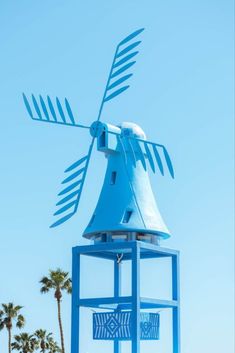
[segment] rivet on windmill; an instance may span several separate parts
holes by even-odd
[[[169,233],[163,221],[157,208],[151,188],[147,170],[148,164],[154,173],[158,170],[164,176],[164,161],[170,174],[174,179],[174,172],[168,152],[164,146],[147,140],[145,134],[141,128],[133,123],[124,122],[117,126],[101,122],[102,111],[106,104],[129,88],[127,82],[133,74],[129,72],[136,62],[135,58],[138,53],[137,48],[142,41],[136,39],[144,30],[143,28],[134,32],[121,41],[117,46],[98,114],[97,120],[92,123],[90,127],[76,123],[70,104],[65,97],[64,107],[58,98],[53,102],[49,96],[45,99],[40,95],[38,99],[32,94],[32,105],[23,93],[23,97],[25,105],[30,116],[33,120],[81,128],[90,129],[91,141],[87,155],[78,160],[65,170],[66,178],[61,182],[64,187],[58,195],[60,199],[56,205],[59,209],[53,214],[59,218],[50,227],[56,227],[68,220],[77,212],[87,173],[91,156],[97,138],[97,149],[105,154],[108,160],[106,173],[99,200],[94,213],[88,226],[84,233],[85,237],[98,240],[104,234],[109,234],[115,231],[120,234],[126,235],[135,228],[140,238],[149,234],[165,238],[169,237]]]

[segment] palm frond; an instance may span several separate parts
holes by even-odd
[[[48,283],[48,278],[50,282],[50,286],[44,285],[41,288],[41,292],[44,293],[48,292],[51,288],[55,289],[55,291],[59,291],[64,290],[68,292],[66,293],[71,293],[72,289],[72,282],[70,277],[69,276],[69,272],[63,270],[59,268],[55,269],[57,270],[49,270],[49,276],[47,277],[48,276],[43,277],[44,281],[42,281]]]
[[[24,327],[25,323],[25,317],[24,319],[23,315],[18,315],[16,325],[19,329],[20,328]]]
[[[49,292],[50,289],[48,287],[44,286],[42,286],[40,290],[41,293],[43,294]]]
[[[67,280],[66,279],[62,287],[61,288],[61,289],[66,290],[70,295],[72,292],[72,281],[69,277]]]
[[[52,280],[50,280],[52,279],[46,276],[45,276],[38,282],[43,285],[41,286],[40,291],[43,295],[44,294],[48,292],[53,288],[54,288],[54,284]]]

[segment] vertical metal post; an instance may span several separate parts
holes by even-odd
[[[176,300],[178,305],[174,309],[173,307],[172,312],[173,318],[172,316],[173,326],[173,353],[180,353],[180,301],[180,296],[179,275],[179,254],[177,255],[172,256],[172,292],[173,300]]]
[[[73,287],[72,294],[72,317],[71,338],[71,353],[79,353],[79,338],[80,310],[79,304],[80,296],[80,254],[75,247],[74,249],[73,247],[72,264],[72,283]]]
[[[136,241],[133,246],[132,251],[132,353],[140,353],[140,246],[138,242],[139,241]]]
[[[121,264],[122,263],[118,262],[118,257],[117,260],[114,260],[114,297],[116,298],[120,296],[121,294]],[[120,342],[115,340],[114,343],[114,353],[120,353],[121,351],[121,344]]]

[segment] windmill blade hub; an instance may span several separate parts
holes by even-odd
[[[94,121],[91,126],[90,129],[90,133],[92,137],[100,137],[105,130],[105,124],[101,123],[103,122],[98,121]]]

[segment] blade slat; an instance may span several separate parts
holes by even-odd
[[[148,157],[149,163],[153,172],[155,173],[155,166],[153,158],[150,150],[147,143],[144,143],[144,145],[147,157]]]
[[[132,76],[133,76],[132,72],[131,74],[126,75],[119,79],[114,82],[110,85],[109,86],[107,89],[108,90],[110,90],[114,88],[128,79]]]
[[[38,115],[40,120],[44,119],[42,117],[42,115],[40,109],[36,100],[36,99],[32,93],[32,98],[34,107]]]
[[[72,212],[68,214],[67,215],[61,218],[50,226],[50,228],[53,228],[59,225],[60,225],[69,219],[74,215],[74,212]]]
[[[145,170],[147,169],[146,167],[146,163],[144,154],[141,147],[140,143],[137,139],[133,139],[133,143],[134,142],[136,147],[138,151],[139,152],[137,152],[140,158],[142,165]]]
[[[103,100],[105,101],[103,102],[106,102],[112,99],[120,94],[129,88],[131,86],[127,85],[129,86],[125,86],[115,91]]]
[[[122,56],[130,51],[136,47],[142,42],[140,41],[136,41],[138,42],[135,42],[132,44],[128,46],[120,52],[118,53],[116,57],[118,58]]]
[[[159,154],[156,146],[154,145],[152,145],[152,146],[154,153],[156,161],[158,165],[160,171],[163,176],[164,176],[164,170],[160,155]]]
[[[58,202],[57,202],[56,206],[58,206],[65,203],[70,200],[74,197],[78,195],[79,191],[80,190],[77,190],[73,192],[62,199]]]
[[[137,30],[129,35],[120,42],[119,45],[122,45],[126,43],[135,37],[142,32],[143,32],[144,28],[140,28],[142,29]]]
[[[61,119],[62,119],[64,123],[66,123],[66,119],[64,114],[62,106],[58,98],[59,97],[56,97],[56,101],[59,113],[60,113]]]
[[[58,215],[66,211],[70,208],[74,206],[76,202],[76,201],[77,200],[73,201],[64,206],[58,210],[54,213],[54,217],[56,215]]]
[[[113,73],[111,76],[111,78],[113,78],[117,76],[128,69],[136,63],[136,61],[134,61],[125,65],[121,68]]]
[[[40,100],[40,101],[42,108],[43,111],[47,120],[49,121],[50,119],[46,106],[44,101],[41,95],[39,96]]]
[[[163,147],[163,150],[165,158],[170,174],[174,180],[174,171],[172,163],[169,155],[165,147]]]
[[[115,64],[113,67],[116,68],[123,64],[135,56],[140,52],[137,51],[135,52],[134,52],[126,56],[120,60],[116,63]]]
[[[85,161],[87,160],[88,156],[86,156],[82,158],[77,161],[70,166],[65,170],[65,174],[66,173],[76,168],[80,165]]]
[[[73,124],[75,124],[76,123],[73,115],[72,110],[69,103],[67,99],[65,97],[65,103],[68,114],[70,119],[72,123]]]
[[[55,122],[57,122],[57,118],[53,105],[51,100],[49,96],[47,96],[48,105],[51,112],[53,118]]]
[[[22,94],[23,96],[24,103],[29,114],[32,119],[33,119],[33,114],[29,103],[27,99],[27,98],[24,93]]]
[[[77,187],[79,185],[80,185],[82,180],[78,180],[80,181],[75,182],[67,187],[61,191],[58,195],[59,196],[63,195]]]
[[[65,179],[65,180],[61,183],[64,184],[72,180],[78,176],[85,171],[85,167],[76,172],[71,175]]]
[[[136,167],[136,157],[135,152],[133,146],[131,142],[127,137],[125,140],[127,144],[130,151],[131,158],[135,167]]]

